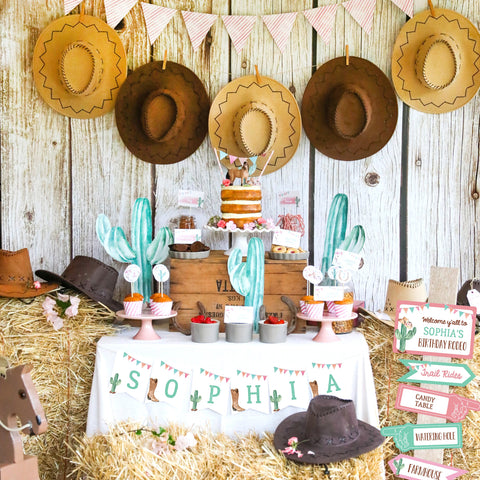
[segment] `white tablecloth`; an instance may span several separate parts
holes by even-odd
[[[171,422],[191,427],[195,426],[206,427],[232,435],[254,431],[260,434],[267,431],[273,432],[279,423],[289,415],[306,409],[312,396],[311,388],[308,382],[317,381],[319,394],[329,394],[354,401],[358,418],[378,428],[378,409],[367,343],[361,333],[356,331],[339,336],[340,342],[323,344],[311,341],[315,333],[313,329],[305,334],[293,334],[288,336],[286,344],[261,344],[255,334],[253,342],[240,344],[227,343],[223,333],[215,344],[194,344],[190,338],[179,333],[157,330],[162,338],[156,341],[140,341],[131,339],[138,329],[132,328],[113,336],[102,337],[97,346],[96,360],[87,423],[87,434],[92,435],[98,432],[106,433],[108,426],[123,421],[134,421],[151,426],[161,426]],[[273,374],[284,374],[305,383],[303,405],[287,406],[276,411],[270,406],[270,414],[248,408],[239,412],[232,410],[230,394],[228,407],[222,414],[205,407],[208,395],[200,402],[198,410],[192,411],[191,395],[194,387],[184,392],[184,399],[174,405],[162,401],[156,402],[134,398],[126,392],[111,393],[115,362],[122,356],[138,364],[138,359],[149,364],[173,368],[176,373],[189,372],[189,379],[199,378],[201,373],[213,372],[218,381],[230,378],[229,389],[241,380],[240,372],[250,372],[262,380]],[[141,362],[138,369],[146,366]],[[268,398],[272,393],[271,385]]]

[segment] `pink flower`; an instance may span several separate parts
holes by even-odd
[[[197,442],[192,433],[193,432],[189,432],[185,435],[179,435],[175,443],[175,449],[179,451],[184,450],[188,448],[196,446]]]
[[[303,457],[303,454],[299,451],[296,452],[298,457],[299,458]]]
[[[283,453],[289,454],[293,454],[295,453],[295,449],[291,447],[287,447],[283,450],[280,451]]]
[[[53,309],[56,304],[55,300],[54,300],[50,297],[47,296],[42,304],[42,307],[44,311],[44,314],[55,313]]]
[[[69,300],[69,296],[65,294],[63,294],[57,293],[57,295],[58,299],[62,301],[63,302],[68,302]]]
[[[41,287],[41,285],[39,281],[34,281],[33,285],[35,289],[40,289]]]
[[[47,314],[47,321],[48,321],[52,324],[53,328],[57,331],[62,328],[64,324],[62,319],[54,312],[52,313]]]
[[[288,445],[292,446],[293,444],[295,447],[298,443],[298,438],[296,437],[292,437],[288,439]]]
[[[230,219],[230,221],[226,223],[226,229],[233,232],[233,231],[237,230],[237,228],[236,224],[232,221]]]
[[[76,316],[78,313],[78,305],[70,305],[65,311],[65,315],[70,318]]]
[[[266,228],[270,230],[275,228],[275,222],[271,219],[267,219],[265,224],[265,228]]]
[[[244,223],[243,229],[247,231],[251,231],[255,230],[256,226],[255,222]]]
[[[72,306],[77,306],[77,308],[80,302],[80,301],[79,297],[75,296],[70,296],[70,302]]]
[[[221,228],[225,228],[226,224],[225,220],[221,219],[219,222],[218,220],[217,227]]]
[[[232,182],[228,179],[224,179],[222,182],[223,185],[225,186],[229,186],[231,183]]]
[[[266,220],[262,217],[261,216],[258,220],[257,218],[257,222],[260,224],[264,224],[268,221]]]

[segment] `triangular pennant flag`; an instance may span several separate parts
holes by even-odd
[[[167,25],[177,10],[171,8],[163,7],[143,2],[141,3],[147,31],[151,45],[152,45]]]
[[[181,11],[194,51],[196,51],[203,41],[208,32],[217,18],[218,15],[193,12],[189,11]]]
[[[397,6],[405,13],[410,17],[413,17],[414,11],[414,7],[413,9],[414,4],[414,0],[392,0],[393,3]]]
[[[322,7],[320,7],[303,11],[304,16],[305,16],[311,25],[317,32],[325,43],[328,44],[330,39],[331,33],[335,20],[335,16],[338,8],[338,4],[332,4]]]
[[[283,14],[265,15],[262,16],[263,21],[268,29],[281,53],[283,52],[288,41],[298,12],[292,12]]]
[[[66,15],[71,12],[74,8],[80,4],[83,0],[64,0],[64,14]]]
[[[206,371],[202,368],[200,368],[200,373],[204,373],[202,372]]]
[[[223,15],[222,18],[223,21],[237,53],[240,54],[256,22],[256,16],[228,15]]]
[[[174,369],[174,373],[175,375],[178,371],[178,369]]]
[[[252,164],[248,171],[249,175],[253,175],[256,169],[256,165],[258,157],[259,156],[252,156],[254,157],[250,157],[250,162],[251,160]]]
[[[127,356],[128,354],[125,352],[124,351],[123,357]]]
[[[219,159],[221,160],[227,156],[229,155],[227,153],[220,150],[218,150],[219,155]]]
[[[231,164],[235,163],[235,162],[237,158],[236,156],[232,155],[228,155],[230,163]]]
[[[344,7],[360,25],[365,31],[368,35],[372,29],[374,13],[376,5],[376,0],[350,0],[342,3]]]
[[[105,11],[107,20],[107,24],[113,28],[115,28],[133,7],[137,2],[137,0],[104,0]]]

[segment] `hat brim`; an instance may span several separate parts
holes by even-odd
[[[321,447],[304,437],[305,422],[307,416],[307,412],[301,412],[292,415],[283,420],[278,426],[274,435],[274,445],[276,449],[281,451],[288,447],[288,439],[292,437],[297,437],[299,444],[297,449],[304,455],[300,457],[296,454],[283,453],[287,459],[300,463],[315,464],[322,464],[340,461],[355,457],[373,450],[380,446],[385,440],[378,429],[365,422],[359,420],[358,425],[359,435],[353,442]],[[310,455],[308,452],[314,452]]]
[[[251,156],[239,146],[235,138],[234,128],[233,124],[235,115],[239,109],[250,102],[263,102],[273,111],[277,120],[277,130],[274,142],[264,156],[258,156],[254,176],[259,176],[272,150],[273,155],[264,171],[264,175],[271,173],[281,168],[292,158],[298,147],[301,135],[301,119],[299,107],[292,93],[282,84],[268,77],[261,77],[261,82],[257,82],[257,76],[242,76],[230,82],[219,92],[212,103],[208,120],[208,128],[212,147],[231,155],[243,158]],[[226,168],[232,168],[228,158],[221,161]],[[235,164],[238,168],[242,164],[237,160]]]
[[[398,115],[398,107],[395,92],[391,83],[384,73],[375,65],[367,60],[357,57],[350,57],[348,66],[345,57],[338,57],[322,65],[313,75],[307,85],[302,101],[302,120],[304,129],[310,141],[316,149],[328,157],[339,160],[357,160],[373,155],[386,145],[395,131]],[[335,88],[348,84],[353,85],[363,90],[369,100],[371,110],[370,119],[364,130],[354,138],[344,138],[338,135],[330,125],[327,108],[328,102]]]
[[[91,292],[86,292],[85,290],[61,276],[52,272],[44,270],[37,270],[35,273],[37,276],[51,282],[57,282],[61,285],[78,291],[82,293],[88,297],[104,305],[114,312],[120,311],[123,307],[122,304],[112,299],[106,299],[94,294]]]
[[[454,11],[445,9],[435,8],[435,17],[431,15],[430,10],[423,11],[411,18],[402,28],[395,42],[392,55],[392,78],[395,89],[401,100],[416,110],[427,113],[443,113],[455,110],[463,106],[471,100],[480,87],[480,34],[474,25],[465,17]],[[428,36],[443,33],[454,38],[460,49],[460,69],[452,83],[444,88],[439,90],[431,89],[422,84],[415,73],[415,60],[418,49]]]
[[[116,124],[122,140],[128,149],[137,157],[144,161],[155,164],[171,164],[179,162],[188,157],[196,151],[203,141],[207,132],[207,122],[210,102],[203,84],[193,71],[182,65],[172,62],[167,62],[165,70],[162,62],[158,61],[149,63],[138,68],[129,75],[120,90],[117,100],[115,110]],[[148,137],[143,130],[141,120],[142,106],[149,93],[159,89],[170,90],[176,92],[186,111],[186,116],[179,134],[165,141],[157,142]]]
[[[23,289],[18,285],[6,286],[8,285],[0,285],[0,297],[19,298],[31,298],[43,295],[56,289],[59,287],[59,284],[54,282],[53,283],[49,282],[48,283],[42,282],[40,284],[40,288],[31,288]]]
[[[127,75],[126,57],[124,48],[119,36],[115,31],[99,18],[87,15],[69,15],[56,20],[49,24],[41,33],[36,43],[33,55],[33,69],[35,85],[39,93],[46,103],[59,113],[74,118],[93,118],[104,114],[114,108],[117,95],[121,86]],[[58,71],[58,63],[64,49],[68,45],[73,42],[82,40],[91,43],[99,52],[102,59],[102,77],[95,91],[89,95],[74,95],[68,91],[62,83]]]

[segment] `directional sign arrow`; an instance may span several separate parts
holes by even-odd
[[[447,385],[460,386],[464,387],[474,379],[475,375],[469,367],[465,364],[442,362],[434,362],[403,359],[399,361],[404,364],[410,371],[397,380],[403,382]]]
[[[412,480],[428,480],[434,478],[440,480],[452,480],[468,472],[457,468],[444,465],[401,454],[388,462],[389,465],[395,475],[401,478]]]

